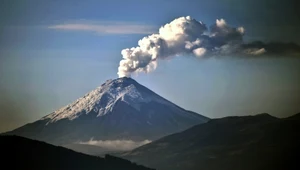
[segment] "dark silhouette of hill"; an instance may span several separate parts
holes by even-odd
[[[232,117],[228,117],[217,119],[213,119],[204,124],[197,125],[182,132],[170,135],[162,138],[149,144],[142,146],[122,155],[125,158],[142,164],[148,166],[162,170],[253,170],[275,170],[300,169],[299,161],[300,141],[300,123],[299,114],[288,118],[279,119],[266,114],[260,114],[255,116]]]
[[[288,119],[292,120],[290,119],[292,119],[300,121],[300,113],[298,113],[294,115],[287,118]]]
[[[65,148],[52,145],[46,143],[17,136],[0,136],[1,158],[1,167],[4,168],[5,167],[9,169],[20,169],[43,170],[66,170],[70,169],[75,170],[101,170],[99,169],[108,170],[152,170],[143,166],[134,164],[127,160],[108,155],[103,158],[92,156],[87,155],[80,153],[75,152],[71,150]]]

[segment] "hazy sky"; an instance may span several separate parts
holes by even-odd
[[[243,26],[246,30],[245,41],[261,40],[266,41],[295,42],[300,44],[300,15],[298,11],[299,3],[295,0],[243,0],[154,0],[150,1],[92,0],[79,1],[75,0],[66,1],[27,0],[21,1],[1,0],[0,11],[0,132],[10,130],[26,123],[32,122],[73,101],[100,85],[106,80],[117,78],[117,71],[122,49],[136,46],[138,40],[147,35],[157,31],[159,27],[178,17],[188,15],[209,25],[214,23],[216,19],[224,18],[230,24],[236,26]],[[164,97],[186,109],[194,111],[209,117],[220,117],[232,115],[245,115],[266,112],[279,117],[284,117],[300,112],[300,57],[292,57],[288,56],[246,59],[242,57],[219,59],[212,58],[199,60],[187,57],[177,57],[173,60],[161,61],[157,70],[149,74],[140,74],[132,78]]]

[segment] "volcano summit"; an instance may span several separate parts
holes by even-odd
[[[183,109],[160,96],[137,82],[131,78],[124,77],[113,80],[108,80],[99,87],[70,104],[46,116],[35,122],[26,125],[5,134],[18,135],[47,142],[58,145],[69,145],[84,141],[95,140],[107,141],[120,140],[140,141],[149,140],[154,140],[167,135],[184,130],[194,125],[207,122],[208,118],[193,112]]]

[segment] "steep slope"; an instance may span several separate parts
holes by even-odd
[[[162,170],[195,170],[199,169],[204,170],[245,170],[288,169],[300,168],[299,164],[297,164],[298,158],[297,156],[300,150],[300,123],[299,119],[279,119],[266,114],[262,114],[254,116],[234,117],[227,117],[218,119],[214,119],[204,124],[198,125],[182,132],[170,135],[146,145],[142,146],[122,155],[125,158],[149,166]]]
[[[186,129],[194,125],[206,122],[208,118],[192,112],[183,109],[163,98],[130,78],[125,77],[107,81],[99,87],[76,101],[50,114],[35,122],[26,125],[10,132],[6,133],[40,140],[59,145],[67,145],[83,141],[87,141],[91,139],[96,140],[131,140],[135,141],[154,140],[166,135]]]
[[[110,170],[121,170],[125,169],[138,170],[152,170],[143,166],[137,165],[126,160],[108,155],[104,158],[96,157],[83,154],[75,152],[65,148],[61,147],[54,146],[46,143],[17,136],[0,136],[0,142],[1,154],[3,155],[1,159],[1,166],[7,169],[17,169],[46,170],[64,170],[68,169],[77,170],[97,170],[101,169]]]

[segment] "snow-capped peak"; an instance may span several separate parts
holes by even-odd
[[[169,102],[153,92],[147,89],[139,84],[134,80],[130,78],[124,77],[125,78],[120,78],[113,80],[108,80],[103,84],[99,87],[83,96],[72,103],[46,116],[41,119],[51,119],[48,123],[57,121],[63,119],[67,119],[72,120],[78,117],[83,114],[88,114],[91,112],[96,112],[98,116],[102,116],[106,114],[111,112],[116,102],[120,100],[129,104],[137,110],[139,110],[139,103],[146,103],[154,100],[157,102],[171,104]]]

